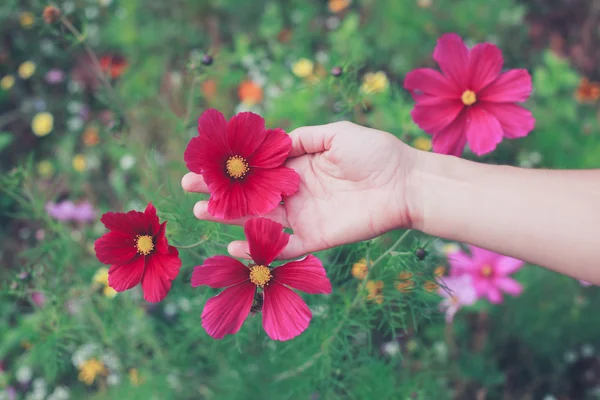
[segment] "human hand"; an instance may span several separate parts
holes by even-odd
[[[294,231],[288,245],[278,258],[287,259],[349,243],[370,239],[395,228],[409,228],[412,224],[410,201],[407,191],[409,177],[416,161],[418,151],[414,150],[389,133],[364,127],[348,122],[337,122],[320,126],[300,127],[289,134],[292,139],[292,150],[286,166],[294,169],[300,175],[300,185],[297,193],[284,199],[283,203],[265,216]],[[234,220],[223,220],[208,214],[208,201],[199,201],[194,208],[194,214],[199,219],[229,224],[243,225],[250,217]],[[182,178],[183,189],[190,192],[210,193],[201,175],[189,173]],[[248,258],[249,249],[246,241],[234,241],[228,245],[228,252],[235,257]]]

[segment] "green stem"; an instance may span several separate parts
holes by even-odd
[[[174,247],[176,247],[179,249],[188,249],[196,247],[206,242],[207,241],[203,239],[196,243],[189,245],[174,245]]]

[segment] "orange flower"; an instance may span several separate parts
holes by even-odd
[[[432,281],[426,281],[423,286],[428,292],[432,292],[436,291],[439,287],[439,286],[436,282]]]
[[[56,22],[57,22],[60,17],[61,13],[59,9],[54,6],[49,5],[44,8],[43,13],[43,17],[44,21],[48,24],[52,24]]]
[[[328,6],[329,10],[333,13],[337,13],[342,11],[346,9],[350,4],[352,0],[329,0]]]
[[[247,80],[242,82],[238,88],[238,96],[241,102],[249,106],[254,105],[262,101],[263,97],[263,89],[251,80]]]
[[[381,304],[383,302],[384,298],[382,293],[384,284],[383,281],[367,281],[366,288],[368,292],[367,299],[376,302],[377,304]]]
[[[405,272],[400,273],[398,277],[401,280],[398,282],[396,282],[396,289],[401,292],[405,293],[410,291],[410,290],[414,289],[414,283],[411,278],[413,277],[413,273],[407,271],[403,271]]]
[[[575,93],[575,97],[578,102],[583,103],[588,103],[595,102],[600,99],[600,83],[596,82],[590,82],[588,78],[582,77],[579,85]]]
[[[116,55],[106,55],[100,58],[100,64],[102,72],[109,75],[113,79],[120,77],[125,71],[128,67],[127,61],[124,56]]]
[[[82,139],[85,146],[90,147],[97,145],[99,142],[98,128],[92,126],[88,126],[84,132],[83,135]]]
[[[213,100],[217,92],[217,84],[215,80],[211,79],[207,79],[201,83],[201,90],[207,100]]]
[[[434,276],[437,278],[438,278],[442,277],[445,273],[446,268],[443,266],[439,266],[435,268],[434,272]]]
[[[357,262],[353,264],[351,272],[352,276],[357,279],[362,280],[366,277],[368,270],[366,259],[362,258]]]

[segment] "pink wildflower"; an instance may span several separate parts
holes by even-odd
[[[446,322],[451,323],[456,313],[461,307],[471,305],[475,303],[478,297],[473,285],[471,276],[467,275],[460,276],[453,276],[441,278],[440,283],[445,287],[440,287],[438,291],[440,295],[444,298],[440,304],[440,309],[446,313]]]

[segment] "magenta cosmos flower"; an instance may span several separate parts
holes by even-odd
[[[445,313],[447,323],[451,323],[458,310],[464,306],[472,305],[476,302],[478,297],[470,275],[460,275],[441,278],[440,280],[443,287],[439,287],[439,293],[444,299],[440,302],[440,307]]]
[[[211,215],[225,219],[234,219],[249,215],[262,215],[272,210],[282,201],[282,197],[294,194],[298,190],[299,176],[295,171],[283,166],[292,148],[291,138],[281,129],[265,129],[264,119],[258,115],[250,112],[242,112],[233,117],[228,123],[218,110],[210,109],[202,114],[198,121],[198,136],[191,139],[183,156],[189,170],[202,176],[208,187],[211,195],[208,205],[208,211]]]
[[[209,335],[217,339],[238,332],[250,312],[262,310],[262,324],[269,337],[274,340],[289,340],[299,335],[308,327],[312,314],[305,302],[289,287],[311,294],[331,294],[331,284],[320,260],[311,255],[301,260],[290,262],[272,269],[269,265],[287,245],[290,235],[284,232],[282,225],[265,218],[255,218],[246,222],[244,228],[253,262],[248,267],[235,259],[225,256],[217,256],[207,259],[202,266],[198,266],[194,269],[191,281],[193,287],[204,285],[214,288],[228,287],[223,292],[207,301],[202,314],[202,325]]]
[[[467,141],[470,149],[479,156],[494,150],[503,137],[512,139],[526,136],[534,127],[535,121],[530,111],[516,104],[527,100],[532,90],[531,76],[525,69],[513,69],[502,73],[503,61],[502,53],[497,46],[489,43],[477,44],[470,51],[457,34],[444,34],[438,41],[432,57],[439,65],[443,73],[427,68],[417,69],[407,74],[404,83],[404,88],[410,91],[416,102],[411,114],[415,123],[427,133],[433,135],[433,150],[436,152],[460,156]]]
[[[509,276],[518,270],[523,266],[524,262],[520,260],[502,255],[483,249],[473,246],[469,246],[471,256],[462,251],[455,252],[448,255],[448,260],[451,267],[450,275],[456,277],[469,274],[478,297],[487,297],[491,303],[497,304],[503,302],[502,291],[513,296],[519,296],[523,289],[521,285]]]
[[[144,295],[144,299],[150,302],[158,302],[165,298],[171,288],[172,282],[178,275],[181,264],[177,248],[169,245],[165,236],[166,222],[160,223],[155,207],[150,202],[144,212],[132,211],[125,213],[108,212],[102,216],[101,221],[110,231],[95,241],[95,249],[98,260],[111,266],[109,270],[108,281],[110,287],[119,292],[130,289],[141,283]]]

